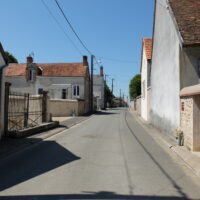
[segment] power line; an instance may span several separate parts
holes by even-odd
[[[80,55],[84,55],[82,53],[75,44],[66,32],[62,26],[53,14],[47,5],[44,0],[41,0],[41,2],[42,2],[44,6],[47,10],[51,16],[57,24],[58,26],[64,34],[74,47],[79,53]]]
[[[133,61],[121,60],[112,58],[100,57],[99,58],[101,59],[110,61],[114,62],[127,63],[137,63],[137,61]]]
[[[83,42],[78,35],[70,22],[64,12],[57,0],[55,0],[56,3],[63,16],[68,24],[75,35],[79,41],[85,49],[91,56],[92,54],[90,50],[89,50]]]

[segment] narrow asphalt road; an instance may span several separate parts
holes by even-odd
[[[6,158],[0,161],[0,199],[23,200],[29,200],[46,199],[50,200],[77,199],[133,199],[142,200],[151,199],[155,200],[190,199],[200,199],[200,179],[193,174],[175,154],[165,147],[158,143],[147,133],[126,109],[113,109],[100,113],[76,126],[75,126],[40,143]]]

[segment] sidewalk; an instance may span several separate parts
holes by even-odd
[[[27,147],[39,142],[40,142],[49,137],[59,133],[83,121],[88,119],[94,115],[86,115],[84,116],[71,117],[59,120],[60,121],[60,125],[58,128],[50,129],[52,130],[42,132],[37,134],[22,138],[11,138],[7,137],[2,139],[0,142],[0,159],[1,159],[7,156],[24,149]]]
[[[185,162],[188,167],[192,169],[195,174],[200,177],[200,152],[193,152],[189,151],[186,147],[182,146],[178,146],[176,140],[173,138],[171,138],[164,133],[160,131],[144,120],[142,119],[136,111],[129,110],[129,111],[137,122],[154,138],[158,139],[163,143],[170,149],[174,152]]]

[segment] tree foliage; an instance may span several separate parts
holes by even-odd
[[[129,90],[130,98],[133,99],[140,95],[141,95],[141,75],[139,74],[135,75],[131,80],[129,86]]]
[[[106,102],[110,103],[111,105],[114,97],[114,95],[112,93],[112,92],[106,83],[105,88],[105,94]]]
[[[9,64],[10,63],[18,63],[18,61],[12,54],[7,51],[5,51],[5,55],[7,56]]]

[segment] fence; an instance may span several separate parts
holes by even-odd
[[[17,131],[36,126],[42,123],[43,122],[47,121],[47,104],[46,102],[47,96],[45,92],[43,95],[31,95],[27,93],[21,93],[15,92],[10,90],[10,85],[6,83],[5,102],[5,133],[12,132],[17,132]]]

